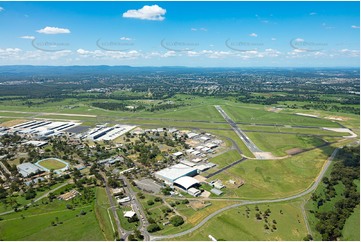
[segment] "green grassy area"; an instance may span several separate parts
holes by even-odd
[[[325,143],[322,139],[317,137],[293,134],[276,134],[278,135],[273,134],[258,132],[247,132],[247,136],[262,150],[268,152],[272,152],[273,155],[278,156],[283,156],[288,155],[286,151],[294,148],[298,148],[303,150],[315,147],[321,145]]]
[[[253,125],[249,125],[239,124],[238,126],[245,132],[249,131],[262,132],[271,132],[275,135],[279,135],[276,133],[287,132],[285,133],[303,134],[307,134],[321,136],[330,136],[341,137],[347,135],[349,135],[349,133],[344,133],[331,131],[316,127],[317,128],[306,128],[296,127],[298,128],[287,126],[271,126]]]
[[[323,165],[333,150],[333,148],[327,147],[322,148],[309,151],[303,153],[292,157],[280,160],[247,160],[215,176],[211,179],[220,179],[225,185],[231,179],[242,178],[245,182],[245,184],[239,188],[232,188],[228,187],[224,189],[224,197],[238,197],[246,199],[265,199],[285,197],[302,192],[310,186],[319,173]]]
[[[218,165],[217,168],[219,169],[236,161],[242,158],[238,151],[234,150],[231,150],[224,153],[210,159],[209,160],[209,161]]]
[[[265,205],[258,205],[259,210],[263,213],[269,208],[271,212],[267,220],[269,229],[265,229],[265,219],[259,220],[256,219],[255,215],[257,212],[254,205],[247,206],[250,210],[247,215],[246,206],[241,207],[229,210],[213,218],[198,230],[194,232],[181,237],[174,238],[173,240],[183,240],[192,241],[199,240],[208,241],[210,240],[208,236],[211,235],[219,241],[222,240],[230,240],[232,241],[247,240],[251,241],[256,240],[302,240],[303,237],[307,235],[307,231],[300,207],[301,202],[296,202],[271,204]],[[275,225],[276,229],[271,230],[273,224]],[[272,221],[275,220],[276,224]]]
[[[354,211],[351,216],[347,219],[343,229],[342,232],[343,235],[342,240],[349,241],[360,241],[360,205],[358,205],[354,210]]]
[[[93,210],[94,202],[87,204],[80,204],[73,209],[67,209],[65,204],[72,204],[72,201],[63,201],[56,199],[51,202],[42,203],[38,202],[36,206],[32,206],[26,210],[1,216],[2,220],[0,222],[0,240],[7,240],[57,240],[105,240],[100,229]],[[85,215],[80,215],[81,210],[85,212]],[[53,222],[56,226],[52,225]]]
[[[53,159],[49,158],[49,159],[42,160],[42,161],[38,163],[40,165],[50,170],[52,169],[56,170],[64,168],[66,165],[63,163],[55,159]]]
[[[132,210],[130,206],[126,207],[120,206],[121,207],[117,208],[117,211],[121,226],[123,228],[126,230],[130,231],[134,230],[138,227],[139,223],[140,222],[137,222],[129,223],[128,219],[124,217],[124,212]]]
[[[329,127],[340,127],[338,124],[324,119],[313,118],[286,113],[281,112],[277,113],[266,111],[263,106],[260,105],[258,108],[254,107],[233,105],[223,105],[222,107],[227,114],[236,122],[256,123],[263,124],[272,124],[308,126]]]
[[[107,196],[105,189],[105,188],[98,187],[96,190],[96,199],[94,209],[96,216],[98,222],[102,233],[104,236],[106,240],[114,240],[114,235],[111,222],[109,216],[109,214],[113,222],[114,227],[115,225],[114,219],[111,214],[110,211],[108,215],[108,208],[110,207],[110,203]]]
[[[8,211],[13,210],[12,206],[16,204],[15,203],[19,204],[19,206],[22,206],[31,203],[31,200],[26,200],[24,195],[22,194],[18,194],[7,198],[4,202],[0,203],[0,213]],[[65,183],[59,183],[47,188],[41,188],[41,190],[37,190],[36,193],[36,197],[33,199],[36,199],[40,197],[49,191],[58,187],[64,184]]]

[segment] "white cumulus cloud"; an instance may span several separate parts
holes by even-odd
[[[25,39],[29,39],[33,40],[36,38],[34,36],[30,36],[26,35],[27,36],[20,36],[19,38]]]
[[[164,16],[167,10],[160,7],[158,5],[154,5],[150,6],[146,5],[141,8],[142,9],[134,10],[129,10],[121,15],[125,18],[132,18],[144,20],[162,21],[166,18]]]
[[[0,6],[0,12],[4,11],[5,9],[4,8]]]
[[[64,28],[52,27],[47,26],[47,27],[44,28],[36,31],[36,32],[44,34],[67,34],[71,33],[69,29]]]
[[[252,37],[256,37],[259,36],[255,33],[252,33],[248,35]]]
[[[128,41],[132,40],[132,38],[126,37],[121,37],[120,40],[124,40]]]
[[[351,28],[356,29],[360,29],[360,26],[352,25]]]

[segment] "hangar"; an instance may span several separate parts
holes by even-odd
[[[190,167],[183,164],[178,164],[174,165],[159,171],[155,173],[155,177],[164,181],[169,184],[173,184],[175,180],[185,176],[194,176],[198,174],[198,170],[195,168]]]
[[[199,181],[192,177],[186,176],[184,176],[174,181],[174,185],[175,184],[179,186],[185,190],[187,190],[193,186],[199,184]]]

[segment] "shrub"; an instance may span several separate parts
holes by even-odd
[[[170,223],[176,227],[182,225],[184,222],[183,218],[181,216],[175,215],[177,216],[173,216],[170,220]]]
[[[147,227],[147,231],[151,233],[154,232],[161,230],[160,229],[160,227],[156,224],[153,223],[151,224]]]

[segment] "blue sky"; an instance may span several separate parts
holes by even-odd
[[[44,65],[97,65],[176,66],[233,67],[290,67],[359,66],[359,35],[360,11],[358,2],[0,2],[0,65],[19,64]]]

